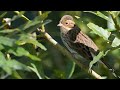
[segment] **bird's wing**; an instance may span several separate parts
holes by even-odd
[[[93,55],[92,57],[91,51],[94,55],[98,50],[98,48],[92,40],[86,35],[81,31],[79,27],[76,27],[74,28],[67,33],[69,38],[70,45],[69,46],[81,55],[85,58],[91,60],[93,60]]]
[[[76,37],[76,41],[75,39],[74,43],[81,43],[87,46],[95,51],[98,51],[98,48],[94,42],[85,34],[81,31],[80,30],[80,34],[79,32],[77,36]]]

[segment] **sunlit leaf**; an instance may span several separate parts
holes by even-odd
[[[36,20],[29,21],[25,24],[24,24],[17,28],[21,29],[19,30],[24,30],[25,32],[30,33],[37,30],[37,28],[39,28],[43,23],[45,25],[51,22],[51,20],[47,20],[43,22],[39,20],[36,19]]]
[[[88,12],[98,16],[106,20],[110,21],[109,17],[105,15],[99,11],[95,12],[91,11],[85,11],[83,12]]]
[[[36,25],[41,23],[41,21],[36,21],[38,20],[34,21],[28,21],[27,23],[20,26],[19,29],[24,30]]]
[[[29,68],[34,72],[35,72],[39,79],[43,79],[42,78],[39,73],[35,65],[36,64],[31,63],[32,67],[28,66],[28,68]]]
[[[3,29],[5,30],[0,30],[0,33],[10,33],[18,31],[21,31],[18,29]]]
[[[109,11],[109,13],[112,17],[113,20],[115,24],[115,28],[118,29],[120,29],[120,17],[118,16],[120,13],[120,11]]]
[[[79,19],[80,17],[79,16],[75,16],[75,18]]]
[[[17,27],[21,30],[25,30],[23,31],[30,33],[34,31],[38,28],[43,24],[47,24],[51,22],[50,20],[45,21],[43,23],[43,19],[44,20],[48,17],[48,14],[52,11],[49,11],[45,12],[41,15],[37,16],[32,20],[30,20],[23,15],[20,16],[27,20],[27,22],[19,27]],[[20,12],[19,11],[15,11],[16,14],[17,12],[18,16]]]
[[[16,61],[17,60],[6,60],[4,55],[1,51],[0,54],[0,67],[9,74],[12,74],[12,71],[15,70],[23,70],[30,71],[28,67],[21,63]]]
[[[120,11],[109,11],[109,14],[110,12],[113,16],[113,18],[116,18],[120,13]]]
[[[115,39],[113,41],[111,46],[114,47],[116,47],[120,45],[120,38],[119,40],[116,36]]]
[[[113,20],[111,16],[109,15],[110,22],[108,21],[107,20],[107,25],[108,29],[115,29],[115,25]]]
[[[96,57],[95,55],[92,61],[91,61],[89,65],[89,69],[91,69],[94,64],[100,60],[100,59],[104,54],[103,50],[102,52],[100,52]]]
[[[15,39],[13,39],[6,37],[0,36],[0,44],[1,44],[12,47],[14,45]]]
[[[0,50],[4,49],[4,47],[1,43],[0,46]]]
[[[41,59],[36,56],[29,53],[28,51],[21,47],[17,47],[14,51],[14,49],[9,49],[8,52],[13,54],[17,56],[26,56],[32,59],[33,60],[40,61]]]
[[[42,15],[37,16],[34,20],[44,21],[48,16],[51,12],[52,11],[47,11],[43,13],[42,14]]]
[[[93,29],[93,32],[101,37],[103,37],[103,39],[108,40],[109,37],[111,33],[101,27],[98,27],[100,26],[93,24],[95,23],[88,23],[87,25],[92,31]]]
[[[25,11],[20,11],[22,12],[17,11],[13,11],[19,16],[22,17],[27,20],[29,21],[29,19],[24,16]]]
[[[6,60],[3,53],[0,51],[0,62],[5,61]],[[2,64],[3,63],[0,63],[0,67]]]
[[[15,42],[19,45],[22,45],[28,43],[30,43],[41,48],[42,49],[46,51],[48,49],[44,48],[46,47],[44,46],[40,43],[34,38],[33,38],[31,34],[29,35],[27,35],[21,34],[20,39],[17,41]]]
[[[15,60],[8,60],[7,62],[7,66],[16,70],[23,70],[30,71],[30,69],[25,65]]]

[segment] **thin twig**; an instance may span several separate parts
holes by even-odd
[[[42,26],[42,32],[45,32],[45,28],[43,23]],[[42,15],[42,11],[39,11],[39,15]],[[43,21],[42,20],[42,22],[43,22]]]

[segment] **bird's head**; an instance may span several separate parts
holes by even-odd
[[[65,29],[66,30],[71,30],[75,25],[75,23],[72,16],[68,15],[64,15],[61,19],[58,25],[56,26],[59,26]]]

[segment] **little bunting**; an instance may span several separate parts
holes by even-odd
[[[98,54],[99,50],[99,49],[89,36],[88,36],[84,33],[82,32],[80,28],[76,25],[72,16],[70,15],[64,15],[59,22],[59,23],[60,24],[56,25],[60,27],[60,32],[61,38],[64,44],[73,56],[81,55],[79,56],[81,56],[90,62],[92,59],[93,61],[93,57]],[[113,70],[113,68],[111,68],[111,66],[103,61],[102,62],[111,70]]]

